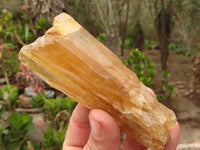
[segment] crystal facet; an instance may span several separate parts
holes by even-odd
[[[111,52],[110,50],[97,40],[82,27],[71,17],[63,12],[55,18],[53,27],[46,32],[45,35],[37,39],[34,43],[24,46],[19,53],[19,57],[22,62],[36,73],[50,85],[55,88],[63,92],[76,101],[91,109],[102,109],[109,113],[116,121],[122,131],[147,147],[156,150],[162,150],[167,141],[170,139],[168,130],[176,124],[176,117],[172,110],[169,109],[157,101],[156,97],[152,90],[147,87],[137,78],[136,74],[127,68],[116,55]]]

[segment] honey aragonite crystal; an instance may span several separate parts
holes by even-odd
[[[63,92],[76,101],[91,109],[101,109],[109,113],[116,121],[122,131],[147,147],[154,150],[162,150],[164,146],[169,139],[169,134],[168,130],[176,124],[176,117],[172,110],[169,109],[157,101],[155,94],[138,79],[135,73],[128,69],[115,54],[113,54],[110,50],[97,40],[82,27],[71,17],[63,12],[55,18],[53,27],[48,30],[44,35],[31,44],[24,46],[19,53],[19,58],[24,64],[36,73],[51,86]]]

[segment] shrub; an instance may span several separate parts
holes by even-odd
[[[5,148],[6,146],[6,150],[27,150],[28,148],[27,142],[29,139],[29,135],[36,129],[32,121],[32,116],[28,115],[29,114],[25,113],[13,112],[15,113],[11,113],[7,121],[9,125],[5,128],[1,127],[0,130],[1,137],[0,142],[0,146]]]
[[[35,27],[37,29],[44,30],[44,31],[49,27],[49,23],[46,18],[45,18],[42,17],[38,19],[37,24]]]
[[[66,130],[64,130],[56,131],[55,128],[51,127],[49,127],[46,132],[45,132],[43,137],[42,146],[45,148],[50,148],[54,150],[62,149],[62,145],[64,141]]]
[[[140,80],[147,86],[150,87],[154,85],[153,79],[155,75],[156,70],[154,65],[153,62],[140,51],[137,49],[132,49],[132,50],[129,57],[125,60],[124,59],[124,64],[135,72]]]
[[[11,43],[6,43],[8,44],[4,44],[2,47],[2,50],[0,52],[1,58],[2,60],[0,61],[4,61],[2,63],[4,64],[1,64],[5,66],[3,67],[5,68],[1,67],[0,72],[1,75],[2,73],[3,75],[4,71],[6,72],[8,76],[10,76],[14,74],[19,71],[19,66],[20,62],[17,58],[18,56],[18,52],[13,50],[15,48],[17,48]],[[4,68],[5,70],[3,70]]]
[[[130,49],[134,46],[133,45],[134,40],[130,38],[127,38],[125,39],[124,48],[129,49]]]
[[[180,44],[172,43],[170,43],[169,46],[169,50],[173,52],[175,54],[181,54],[185,56],[189,56],[190,54],[190,53],[186,47]]]
[[[39,92],[39,94],[38,92],[36,97],[32,97],[32,99],[31,103],[34,107],[39,108],[44,106],[46,98],[45,94],[43,92]]]
[[[0,89],[0,99],[3,101],[0,101],[0,103],[4,105],[5,106],[9,106],[7,107],[11,110],[13,110],[17,102],[19,91],[18,87],[14,85],[8,84],[9,85],[5,85],[1,88],[3,89]]]
[[[57,117],[56,116],[59,112],[64,110],[65,111],[66,111],[71,114],[73,110],[76,105],[76,102],[72,100],[72,99],[68,97],[64,98],[57,97],[56,99],[48,99],[46,100],[44,105],[44,109],[48,111],[53,118]]]
[[[4,11],[0,10],[0,29],[1,33],[0,36],[3,40],[4,38],[4,43],[12,43],[15,45],[23,45],[32,41],[35,39],[35,35],[29,26],[30,23],[31,25],[30,20],[28,20],[24,19],[24,18],[20,20],[16,19],[14,19],[13,14],[13,13],[8,11],[6,12],[2,12]],[[22,20],[24,21],[21,21]]]
[[[102,43],[105,43],[106,39],[106,34],[104,33],[100,33],[99,36],[96,37],[96,39]]]
[[[44,113],[47,121],[50,125],[50,126],[44,134],[41,147],[42,146],[45,148],[56,149],[54,150],[61,149],[64,139],[66,131],[69,121],[70,116],[75,107],[77,103],[70,98],[68,97],[63,98],[59,97],[56,97],[56,99],[52,98],[47,99],[44,94],[44,93],[39,92],[37,95],[37,97],[33,97],[32,100],[32,104],[36,107],[40,107]]]
[[[39,36],[39,33],[44,33],[47,28],[49,27],[49,23],[47,22],[46,18],[42,18],[38,19],[38,22],[34,25],[31,19],[27,17],[27,13],[25,10],[22,18],[15,18],[13,13],[5,9],[4,10],[0,9],[0,39],[2,39],[1,43],[0,44],[0,50],[1,50],[0,54],[4,64],[5,64],[4,70],[5,70],[8,76],[10,76],[14,74],[19,71],[19,66],[20,62],[19,62],[17,54],[18,54],[18,49],[22,46],[31,42],[36,39],[37,36]],[[2,69],[0,69],[0,74],[2,74]]]
[[[157,42],[152,40],[146,39],[144,41],[144,48],[147,49],[154,49],[160,44]]]
[[[172,96],[175,96],[175,92],[177,89],[174,85],[170,84],[169,83],[167,80],[171,75],[169,71],[167,70],[165,71],[163,71],[162,74],[162,88],[166,95],[166,99],[169,99],[171,95]]]

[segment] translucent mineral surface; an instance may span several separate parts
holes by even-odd
[[[169,109],[157,101],[156,97],[152,90],[144,86],[142,82],[138,79],[136,75],[123,64],[120,59],[107,48],[92,36],[71,17],[63,12],[55,18],[53,27],[47,31],[45,35],[39,38],[32,44],[24,46],[19,53],[19,57],[22,62],[36,73],[50,85],[55,88],[65,93],[74,100],[91,109],[99,108],[106,111],[115,119],[122,131],[144,145],[154,150],[159,150],[163,149],[163,145],[169,140],[169,135],[168,130],[175,125],[176,119],[175,115],[172,110]]]

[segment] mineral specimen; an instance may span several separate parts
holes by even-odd
[[[24,64],[35,72],[51,86],[65,93],[74,100],[91,109],[101,109],[107,112],[115,119],[122,131],[144,145],[154,150],[161,150],[168,140],[170,139],[168,131],[176,122],[176,117],[172,110],[169,109],[157,101],[156,97],[152,90],[145,86],[140,82],[135,73],[130,70],[121,62],[119,58],[90,34],[71,17],[63,12],[55,18],[53,27],[47,31],[45,35],[39,38],[33,43],[22,48],[19,54],[19,58]]]

